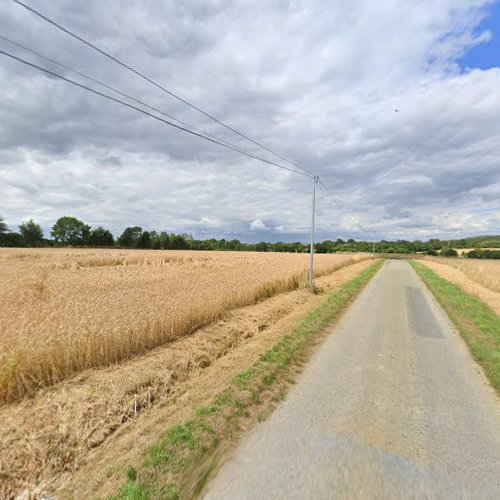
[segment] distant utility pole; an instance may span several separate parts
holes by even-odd
[[[313,281],[314,247],[314,242],[315,220],[315,200],[316,184],[319,178],[318,176],[314,176],[310,179],[313,181],[312,200],[312,206],[311,229],[310,254],[309,286],[312,290],[313,285]]]
[[[376,233],[377,232],[373,231],[373,235],[372,252],[372,258],[374,258],[375,254],[375,243]]]

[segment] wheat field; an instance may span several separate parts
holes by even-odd
[[[306,254],[227,252],[87,250],[77,249],[0,249],[0,338],[2,349],[0,353],[0,402],[9,402],[89,368],[106,366],[125,360],[186,335],[223,317],[229,310],[254,303],[277,294],[306,286],[308,259]],[[324,275],[364,259],[368,255],[317,255],[315,276]]]
[[[454,249],[457,251],[458,255],[462,255],[471,251],[475,250],[475,248],[465,248],[461,249]],[[482,250],[487,250],[496,251],[500,250],[499,248],[485,248]]]
[[[439,258],[432,258],[430,260],[451,266],[459,270],[472,280],[494,292],[500,293],[500,260],[474,259]]]

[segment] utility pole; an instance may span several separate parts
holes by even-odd
[[[375,254],[375,237],[376,233],[377,232],[373,231],[373,236],[372,253],[372,258],[374,258]]]
[[[309,285],[312,290],[313,285],[313,281],[314,247],[314,241],[315,219],[315,200],[316,184],[318,180],[318,176],[314,176],[310,179],[313,181],[312,200],[312,207],[311,226],[311,230],[310,253],[310,260],[309,281]]]

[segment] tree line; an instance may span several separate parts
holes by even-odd
[[[18,232],[10,231],[1,216],[0,219],[0,246],[18,247],[61,246],[154,249],[179,249],[233,251],[288,252],[307,253],[310,245],[302,242],[284,243],[285,242],[270,243],[262,241],[258,243],[244,243],[238,240],[214,239],[196,240],[189,233],[177,234],[164,231],[147,231],[138,226],[127,227],[116,240],[111,231],[100,226],[94,228],[75,217],[65,216],[58,219],[50,231],[51,238],[45,238],[42,227],[31,219],[20,224]],[[500,236],[486,236],[457,240],[449,240],[431,239],[427,241],[416,240],[412,241],[404,240],[391,241],[385,240],[377,241],[375,249],[377,253],[400,254],[426,253],[430,255],[457,256],[456,248],[471,248],[500,247]],[[351,239],[345,240],[338,238],[334,240],[326,240],[315,244],[316,253],[372,252],[372,242],[358,241]],[[472,258],[500,258],[500,251],[476,250],[465,255]]]

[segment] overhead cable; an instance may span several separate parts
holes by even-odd
[[[61,75],[55,72],[23,59],[15,55],[0,49],[0,53],[18,62],[33,68],[78,87],[87,91],[134,110],[172,127],[215,144],[217,144],[246,156],[276,167],[304,176],[309,177],[309,174],[285,166],[274,162],[260,156],[249,153],[229,144],[225,143],[184,127],[162,118],[136,106],[104,93],[68,78]]]
[[[314,175],[302,167],[285,158],[261,143],[220,120],[213,115],[170,90],[166,88],[148,76],[82,37],[47,16],[34,8],[18,0],[12,0],[13,2],[29,11],[43,20],[70,36],[89,47],[153,85],[164,92],[207,117],[222,126],[248,141],[256,145],[284,161],[303,171],[311,177]]]

